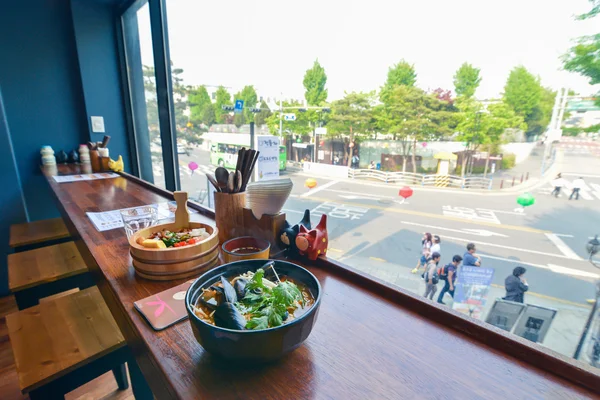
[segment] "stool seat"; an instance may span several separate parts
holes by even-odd
[[[49,384],[78,368],[81,368],[126,345],[124,338],[101,295],[97,287],[94,286],[76,293],[43,302],[38,305],[6,316],[6,321],[15,361],[20,387],[24,394]]]
[[[8,255],[8,266],[9,288],[13,293],[51,282],[87,272],[88,269],[74,242],[67,242],[59,244]]]
[[[64,221],[60,218],[56,218],[54,219],[50,219],[18,224],[14,224],[10,226],[9,246],[13,248],[35,244],[43,242],[68,238],[70,235]]]

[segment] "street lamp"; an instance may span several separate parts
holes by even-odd
[[[584,343],[595,316],[598,310],[598,305],[600,301],[600,279],[596,283],[595,301],[585,326],[574,355],[575,360],[579,358]],[[600,265],[597,265],[592,258],[600,251],[600,241],[597,234],[593,239],[589,240],[585,247],[589,255],[589,260],[592,264],[600,269]],[[592,365],[595,365],[600,359],[600,341],[596,340],[595,339],[592,351]]]

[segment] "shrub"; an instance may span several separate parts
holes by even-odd
[[[502,169],[509,169],[513,168],[516,164],[516,155],[511,153],[507,153],[503,155],[502,164]]]

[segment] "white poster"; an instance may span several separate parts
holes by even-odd
[[[280,141],[279,137],[273,136],[260,135],[256,137],[256,149],[260,152],[255,169],[256,179],[257,181],[275,179],[279,178],[279,151]]]

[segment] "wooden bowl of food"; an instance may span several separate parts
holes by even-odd
[[[234,238],[229,240],[222,245],[223,254],[223,258],[226,263],[237,261],[255,259],[269,259],[270,251],[270,243],[266,240],[257,238],[250,236]]]
[[[174,196],[177,203],[177,209],[175,213],[175,222],[157,225],[136,232],[129,239],[131,257],[134,268],[139,275],[145,278],[157,280],[179,279],[196,275],[216,265],[219,252],[218,245],[218,228],[198,222],[190,222],[187,206],[187,192],[175,192]]]

